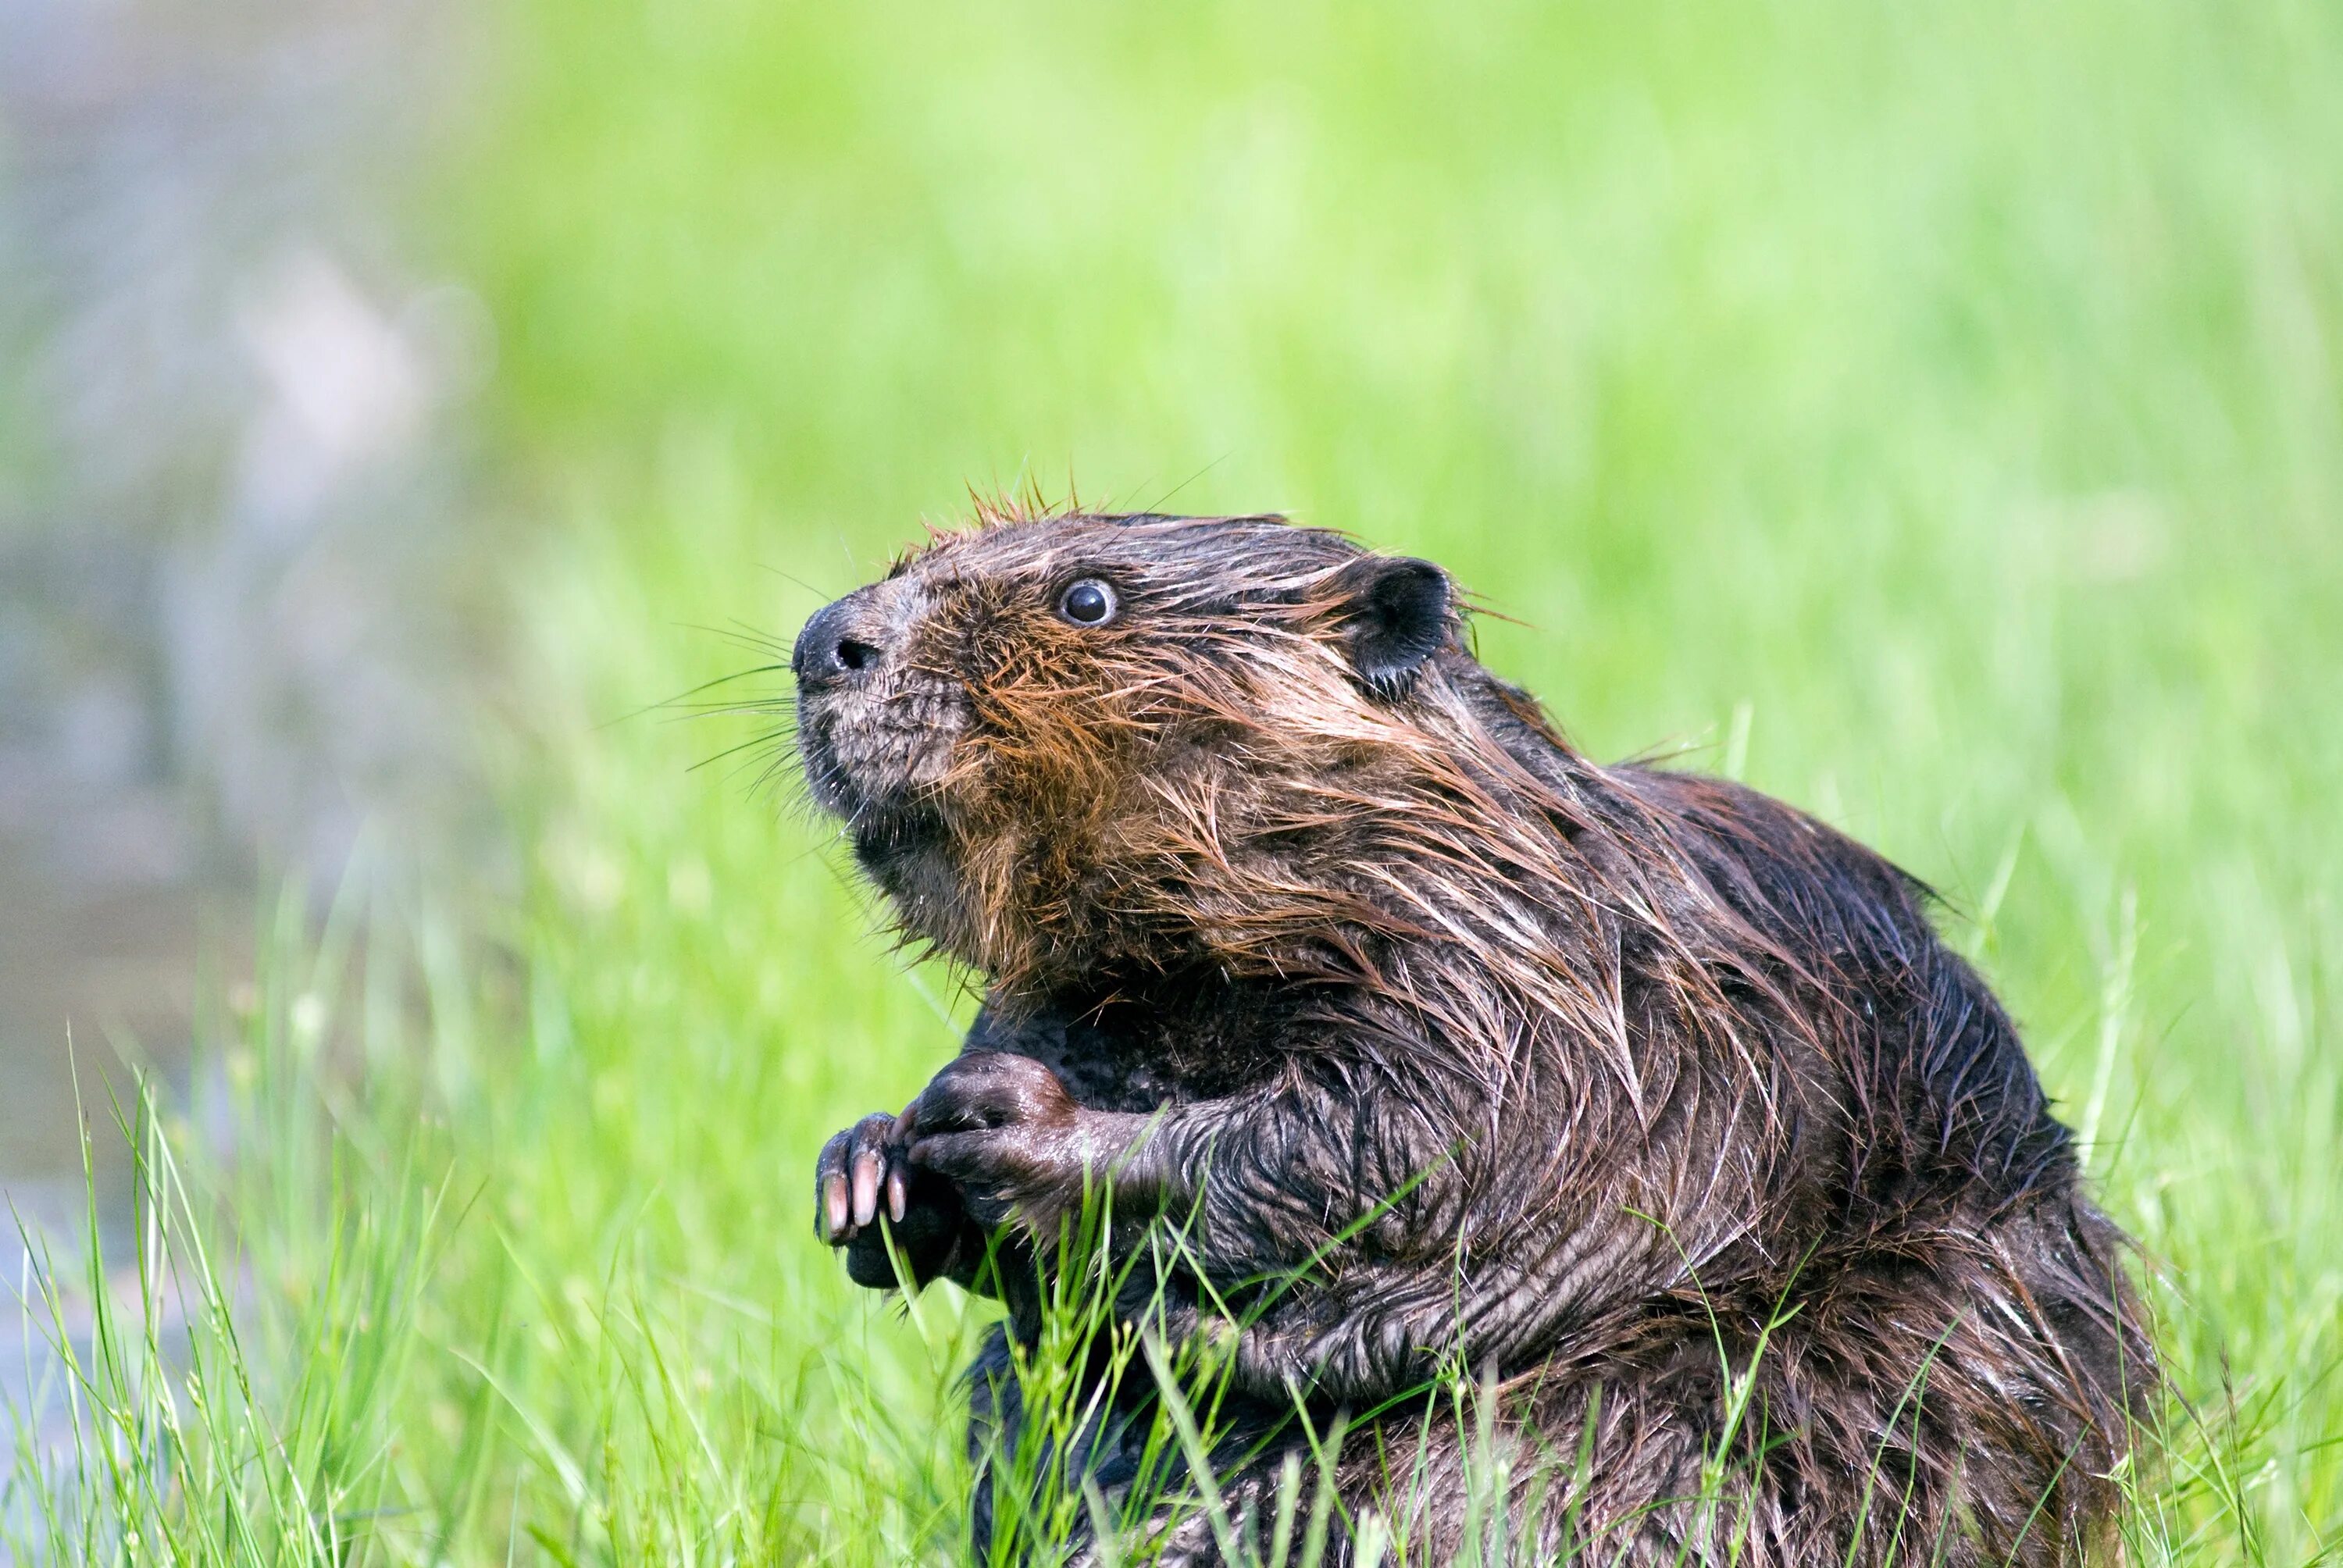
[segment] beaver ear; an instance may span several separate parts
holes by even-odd
[[[1346,598],[1342,615],[1353,664],[1362,683],[1375,695],[1391,699],[1406,692],[1421,666],[1448,640],[1453,618],[1452,585],[1446,574],[1433,562],[1405,558],[1366,557],[1345,570]]]

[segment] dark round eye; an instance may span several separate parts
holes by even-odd
[[[1061,596],[1057,610],[1064,619],[1080,625],[1093,626],[1103,624],[1112,618],[1118,607],[1117,596],[1109,585],[1098,579],[1082,579],[1069,586]]]

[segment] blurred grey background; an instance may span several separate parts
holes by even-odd
[[[452,28],[421,6],[0,0],[0,1190],[35,1226],[81,1212],[75,1063],[111,1227],[126,1219],[122,1149],[106,1097],[133,1060],[184,1081],[192,1023],[205,1000],[231,997],[248,963],[257,914],[289,866],[305,868],[298,895],[318,906],[349,879],[387,885],[420,859],[493,866],[492,826],[477,819],[470,694],[494,662],[494,636],[466,600],[467,558],[486,538],[465,492],[464,404],[494,366],[493,335],[475,297],[397,246],[389,216],[400,166],[463,101],[445,65]],[[16,1226],[5,1225],[0,1271],[18,1278]]]

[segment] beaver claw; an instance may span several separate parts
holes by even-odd
[[[845,1245],[876,1221],[882,1194],[890,1220],[900,1224],[908,1209],[907,1147],[897,1134],[899,1118],[884,1113],[873,1113],[830,1139],[817,1160],[815,1230],[819,1238],[836,1247]]]

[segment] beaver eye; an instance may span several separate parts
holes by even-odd
[[[1064,619],[1079,625],[1094,626],[1104,624],[1113,617],[1118,606],[1116,595],[1109,585],[1098,579],[1082,579],[1069,586],[1059,598],[1058,612]]]

